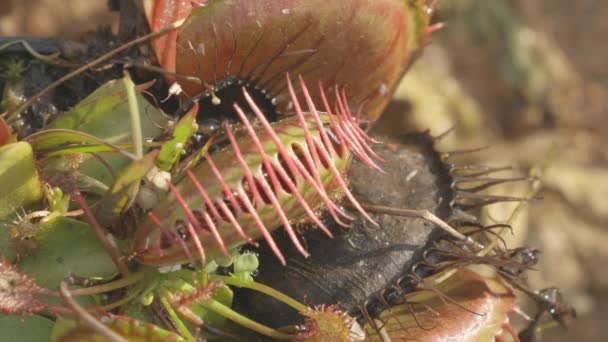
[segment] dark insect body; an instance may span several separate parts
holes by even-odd
[[[555,321],[565,328],[576,316],[576,311],[565,300],[560,290],[554,287],[549,287],[532,293],[525,289],[523,290],[536,302],[537,308],[537,312],[528,326],[519,333],[518,336],[521,342],[533,342],[537,340],[536,333],[540,319],[546,313]]]

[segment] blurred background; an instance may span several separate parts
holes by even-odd
[[[516,169],[510,173],[526,175],[530,168],[537,168],[542,174],[542,200],[532,201],[518,216],[514,224],[514,234],[507,236],[510,246],[527,245],[541,249],[541,260],[535,271],[528,273],[527,281],[532,288],[559,286],[580,315],[567,332],[557,327],[546,332],[544,341],[605,341],[608,336],[608,246],[608,27],[608,0],[441,0],[435,20],[447,23],[446,28],[434,34],[430,45],[399,87],[394,100],[378,124],[378,129],[392,132],[429,129],[436,136],[455,126],[454,131],[442,140],[441,147],[445,151],[488,146],[485,150],[469,155],[459,162],[501,166],[512,165]],[[3,0],[0,4],[0,36],[16,36],[23,35],[76,37],[84,31],[103,25],[117,26],[118,16],[107,11],[107,1],[49,0]],[[484,216],[502,220],[508,219],[516,203],[491,206]],[[526,196],[530,185],[511,183],[493,192],[510,196]]]

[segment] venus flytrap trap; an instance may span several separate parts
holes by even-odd
[[[54,326],[51,341],[97,340],[102,341],[146,340],[187,341],[270,337],[281,340],[324,341],[358,341],[387,334],[379,320],[392,320],[391,309],[400,310],[409,293],[420,284],[432,284],[423,278],[448,268],[473,263],[490,264],[515,279],[533,263],[523,251],[493,248],[489,257],[474,256],[487,240],[479,236],[497,227],[482,225],[463,211],[497,201],[521,199],[509,197],[490,197],[476,192],[513,179],[491,179],[492,169],[456,166],[434,148],[435,139],[427,134],[407,134],[394,138],[367,133],[390,99],[395,86],[439,26],[429,24],[437,1],[405,0],[258,0],[215,0],[183,2],[144,0],[143,8],[153,33],[122,46],[90,63],[91,67],[136,43],[157,35],[153,45],[167,82],[180,87],[175,106],[160,104],[173,118],[142,96],[148,90],[157,98],[169,97],[153,89],[152,82],[135,85],[127,77],[106,84],[22,142],[0,147],[0,182],[20,181],[33,191],[23,194],[16,190],[0,195],[0,219],[12,214],[5,204],[29,208],[19,220],[23,231],[0,241],[20,256],[16,266],[0,261],[0,310],[12,313],[43,313]],[[500,324],[513,307],[509,289],[468,275],[455,285],[474,283],[503,290],[505,299],[482,293],[495,307],[493,318]],[[459,293],[433,285],[435,297],[453,303],[462,299]],[[502,331],[487,328],[472,333],[492,340]],[[404,326],[387,325],[394,337],[409,331]],[[22,161],[8,160],[14,149],[26,151]],[[536,296],[549,304],[551,292]],[[459,314],[450,307],[446,312],[458,321]],[[31,216],[36,212],[49,212],[43,218]],[[453,330],[436,332],[447,336]],[[433,302],[438,311],[445,309]]]
[[[237,138],[229,125],[225,128],[231,144],[223,150],[204,157],[206,161],[191,170],[186,169],[187,176],[174,186],[170,185],[171,193],[148,214],[149,219],[142,222],[142,228],[136,233],[134,250],[142,263],[173,263],[186,260],[190,251],[182,246],[195,246],[201,259],[205,260],[205,251],[220,251],[226,254],[226,246],[233,247],[239,243],[228,231],[234,229],[244,242],[262,235],[270,245],[274,243],[268,232],[283,224],[295,246],[306,256],[305,251],[299,244],[290,222],[306,219],[317,222],[322,230],[328,232],[315,213],[323,205],[327,206],[330,213],[340,222],[350,217],[334,202],[344,195],[353,206],[366,215],[350,192],[342,175],[353,154],[371,166],[377,166],[372,159],[365,133],[359,130],[355,119],[340,96],[336,99],[336,107],[332,110],[326,103],[323,114],[316,110],[302,79],[301,86],[311,113],[305,117],[288,77],[288,86],[291,90],[296,116],[272,124],[268,123],[260,109],[243,89],[246,101],[263,127],[256,131],[239,106],[235,104],[235,108],[248,134]],[[200,239],[198,235],[207,232],[216,240]],[[183,241],[180,231],[188,231],[189,241]],[[284,263],[280,251],[275,248],[274,253]]]

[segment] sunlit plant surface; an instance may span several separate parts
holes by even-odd
[[[0,126],[0,249],[0,328],[8,339],[35,341],[173,341],[266,339],[319,341],[406,340],[434,341],[444,338],[475,341],[500,340],[505,332],[517,340],[507,316],[517,308],[513,287],[525,291],[541,305],[530,330],[545,310],[562,325],[571,312],[555,291],[533,292],[519,285],[519,276],[536,262],[536,250],[503,247],[496,232],[508,229],[506,223],[483,227],[469,211],[497,201],[520,201],[524,198],[479,195],[477,191],[506,181],[527,180],[490,178],[497,169],[455,165],[433,145],[441,137],[413,133],[396,138],[374,136],[370,129],[390,99],[395,86],[440,26],[429,23],[436,3],[416,0],[248,1],[244,0],[172,1],[143,1],[142,5],[153,34],[139,40],[154,47],[147,59],[158,61],[157,66],[143,66],[161,74],[155,81],[134,83],[125,67],[123,77],[105,82],[64,111],[37,112],[37,97],[19,96],[30,63],[42,63],[52,68],[64,62],[62,55],[41,56],[26,42],[20,42],[29,62],[0,55],[6,69]],[[136,62],[112,58],[113,52],[84,68],[106,63],[127,67]],[[475,264],[489,265],[498,272],[486,278],[464,267]],[[414,244],[411,249],[394,251],[381,244]],[[293,270],[306,274],[303,281],[294,281]],[[367,246],[366,255],[356,251],[357,242]],[[321,289],[301,290],[326,282],[331,285]],[[389,265],[383,274],[374,258]],[[354,239],[364,235],[380,244]],[[65,78],[83,77],[77,71]]]

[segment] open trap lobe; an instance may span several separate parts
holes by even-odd
[[[334,239],[328,238],[315,229],[309,229],[300,237],[312,256],[305,260],[288,246],[290,242],[282,232],[275,233],[276,242],[284,247],[288,266],[284,267],[275,261],[266,245],[257,250],[260,254],[260,265],[257,280],[309,305],[330,304],[338,303],[342,309],[362,318],[360,307],[365,306],[372,316],[383,310],[383,301],[393,305],[408,289],[403,277],[410,272],[413,265],[419,262],[428,242],[437,239],[443,232],[434,229],[433,225],[423,220],[369,212],[373,219],[380,224],[377,228],[358,215],[350,228],[344,228],[331,221],[327,224],[335,235]],[[358,161],[354,161],[348,174],[353,193],[360,202],[399,208],[428,210],[443,220],[448,220],[452,211],[450,204],[453,196],[449,171],[433,148],[433,139],[427,134],[410,134],[399,138],[375,137],[385,143],[374,146],[375,153],[389,162],[382,165],[387,174],[381,174]],[[297,312],[266,296],[246,290],[240,290],[237,296],[242,310],[250,317],[256,317],[260,322],[276,327],[298,323],[301,318]],[[403,289],[398,290],[398,283]]]

